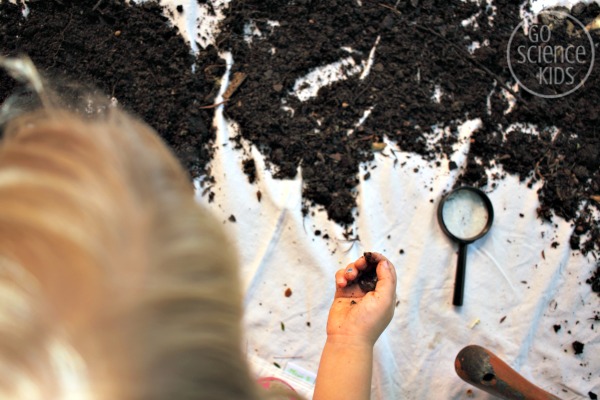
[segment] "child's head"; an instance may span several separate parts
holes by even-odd
[[[46,108],[14,118],[5,127],[0,149],[0,398],[55,399],[256,399],[255,387],[241,350],[241,297],[236,258],[220,223],[195,203],[191,181],[168,149],[149,126],[114,108],[100,118],[86,119],[63,109]]]

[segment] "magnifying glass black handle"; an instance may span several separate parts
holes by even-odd
[[[463,302],[464,291],[464,287],[466,271],[467,247],[467,243],[459,242],[459,249],[457,265],[455,280],[455,284],[453,300],[453,305],[458,306],[462,306]]]

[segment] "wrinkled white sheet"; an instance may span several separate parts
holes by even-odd
[[[324,211],[315,208],[315,214],[304,218],[301,213],[301,180],[274,180],[257,149],[249,145],[243,151],[234,149],[228,140],[236,134],[230,123],[224,120],[221,106],[215,109],[215,123],[218,129],[212,171],[216,180],[214,203],[208,203],[198,190],[198,200],[218,214],[238,245],[245,299],[246,350],[257,375],[283,377],[310,399],[312,392],[311,375],[316,373],[325,336],[326,319],[334,291],[334,272],[360,256],[363,251],[378,251],[388,256],[396,267],[398,278],[397,296],[399,301],[393,321],[376,344],[372,390],[374,399],[488,399],[492,396],[473,388],[459,379],[454,370],[454,357],[467,344],[479,344],[491,350],[526,377],[548,391],[565,399],[588,398],[589,390],[600,395],[600,324],[591,320],[600,304],[600,299],[585,282],[595,268],[595,258],[570,251],[569,238],[574,226],[556,217],[553,225],[536,219],[537,198],[536,187],[529,189],[512,175],[502,179],[495,189],[486,188],[495,210],[494,224],[488,235],[469,246],[464,306],[458,308],[451,305],[458,246],[445,237],[436,220],[436,208],[443,193],[451,188],[461,170],[449,171],[445,160],[439,168],[416,155],[402,153],[392,142],[383,153],[376,154],[370,180],[360,182],[354,231],[361,241],[345,242],[341,228],[327,219]],[[199,41],[197,19],[205,14],[195,0],[163,0],[173,11],[174,21],[192,42]],[[462,140],[452,158],[460,167],[465,162],[470,133],[478,121],[470,121],[462,128]],[[254,157],[258,168],[258,182],[250,185],[240,165],[245,154]],[[583,355],[575,355],[571,343],[577,340],[585,344]],[[401,161],[394,165],[390,150],[394,148]],[[315,234],[316,229],[330,236],[329,241]],[[184,15],[174,11],[178,4],[184,5]],[[213,24],[201,27],[209,37]],[[293,291],[290,297],[283,295],[287,287]],[[256,192],[260,190],[263,199],[259,203]],[[560,324],[562,328],[556,333],[552,326]],[[534,8],[540,8],[543,2],[537,1]],[[234,214],[236,223],[228,220]]]

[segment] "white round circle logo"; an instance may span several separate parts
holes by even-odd
[[[570,94],[582,87],[593,69],[595,55],[593,40],[586,28],[578,19],[565,12],[554,10],[546,10],[538,13],[537,22],[529,26],[527,34],[523,33],[524,20],[517,26],[512,33],[507,46],[507,56],[508,66],[512,75],[522,89],[534,95],[545,98],[559,98]]]

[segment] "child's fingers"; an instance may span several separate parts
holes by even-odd
[[[367,267],[367,263],[363,255],[354,262],[349,264],[348,264],[346,268],[338,270],[335,275],[336,284],[336,288],[342,289],[348,286],[353,281],[357,279],[359,272]],[[389,262],[386,257],[378,253],[372,253],[374,257],[378,262],[377,270],[378,280],[384,279],[380,292],[385,292],[384,288],[391,284],[393,293],[395,294],[396,280],[396,275],[394,267]],[[392,267],[384,269],[387,271],[380,271],[380,267],[385,264],[382,263],[386,263]],[[379,288],[379,282],[377,286]]]
[[[362,270],[366,268],[367,264],[365,259],[364,256],[362,256],[348,266],[353,265],[354,265],[355,268],[359,270]]]
[[[358,268],[357,268],[355,263],[350,263],[352,264],[348,264],[348,265],[344,271],[344,278],[348,281],[352,281],[356,279],[358,275]]]
[[[397,280],[396,273],[394,266],[384,257],[379,262],[376,270],[378,281],[376,287],[375,292],[383,296],[388,299],[393,300],[395,296]]]
[[[337,271],[336,270],[335,278],[336,284],[336,288],[343,288],[347,286],[348,282],[348,281],[345,277],[346,269],[341,269]]]
[[[358,275],[359,270],[357,266],[357,262],[354,262],[347,265],[346,269],[341,269],[336,272],[336,286],[341,288],[346,287],[348,283],[356,279]],[[358,263],[359,266],[362,266],[361,263]]]

